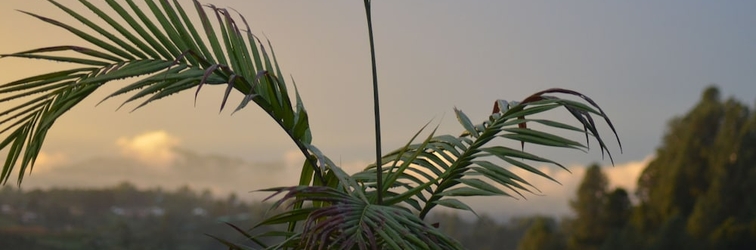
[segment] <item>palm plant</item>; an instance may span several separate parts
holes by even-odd
[[[510,165],[556,181],[524,160],[554,164],[563,168],[562,164],[523,151],[525,143],[582,150],[588,150],[588,137],[594,137],[602,151],[610,154],[596,127],[594,116],[602,117],[620,142],[610,120],[593,100],[577,92],[564,89],[551,89],[535,93],[519,102],[496,100],[491,115],[479,123],[473,123],[462,111],[455,109],[455,115],[464,129],[460,136],[435,134],[435,129],[422,139],[415,142],[427,125],[405,145],[385,155],[380,152],[380,128],[376,91],[376,116],[377,158],[375,163],[352,175],[345,172],[314,145],[307,113],[293,80],[293,101],[270,44],[251,33],[246,21],[240,14],[236,19],[227,9],[192,1],[199,23],[194,23],[187,12],[176,0],[146,1],[147,9],[142,9],[131,0],[125,0],[125,6],[113,0],[104,1],[117,16],[107,15],[104,10],[84,0],[79,1],[97,16],[85,17],[62,4],[49,1],[92,31],[85,32],[73,26],[28,12],[22,12],[45,22],[64,29],[90,43],[92,47],[65,45],[41,48],[0,56],[48,60],[75,64],[72,69],[45,73],[0,85],[0,102],[20,99],[22,104],[0,111],[0,133],[6,137],[0,143],[0,150],[9,149],[0,177],[3,184],[7,183],[13,169],[17,168],[19,186],[27,172],[31,171],[48,131],[58,118],[106,83],[137,76],[143,77],[122,87],[105,98],[131,94],[124,104],[139,101],[135,109],[181,91],[195,89],[195,98],[204,85],[221,85],[225,90],[220,109],[224,109],[232,89],[245,96],[233,112],[241,110],[252,101],[279,124],[306,158],[297,186],[263,189],[274,193],[268,198],[278,197],[272,207],[285,209],[254,226],[283,225],[285,229],[256,235],[232,225],[249,241],[245,243],[217,239],[232,249],[252,249],[249,245],[266,248],[314,248],[367,249],[388,248],[456,249],[462,246],[423,220],[437,206],[473,211],[458,196],[520,196],[536,188],[503,166]],[[545,119],[532,119],[534,115],[564,106],[582,127]],[[548,128],[585,133],[586,144],[527,127],[535,122]],[[521,149],[502,146],[501,140],[520,141]],[[372,24],[370,20],[370,0],[365,0],[372,49]],[[575,96],[587,103],[555,97],[552,93]],[[377,86],[373,60],[373,85]],[[65,56],[54,52],[69,52]]]

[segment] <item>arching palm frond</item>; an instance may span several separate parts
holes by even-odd
[[[106,98],[127,94],[132,94],[123,104],[143,100],[135,109],[154,101],[191,88],[196,88],[195,99],[202,85],[226,85],[226,90],[220,107],[223,111],[231,91],[236,90],[245,96],[235,111],[244,108],[251,100],[267,112],[289,135],[305,155],[309,155],[307,147],[312,140],[306,111],[296,90],[296,101],[292,102],[274,55],[269,55],[261,41],[251,33],[245,21],[246,30],[242,30],[227,10],[210,5],[204,6],[195,0],[193,5],[202,27],[195,27],[187,13],[176,0],[145,1],[149,9],[143,10],[131,0],[124,6],[113,0],[105,0],[110,10],[119,15],[108,15],[103,9],[83,0],[83,4],[98,17],[87,18],[55,1],[50,2],[91,30],[84,31],[59,21],[27,12],[22,12],[45,22],[64,29],[90,43],[93,47],[66,45],[35,49],[11,54],[4,54],[0,57],[31,58],[75,64],[73,69],[51,72],[0,85],[0,102],[19,100],[21,104],[0,112],[0,133],[7,136],[0,144],[0,150],[9,148],[0,176],[0,182],[6,183],[15,166],[20,166],[18,180],[20,185],[26,172],[30,171],[41,148],[47,132],[58,118],[106,83],[138,76],[144,77],[117,90]],[[312,163],[309,179],[323,177]],[[64,57],[55,52],[68,52]]]
[[[275,208],[290,200],[292,205],[309,201],[312,206],[300,208],[288,209],[261,222],[256,227],[290,223],[294,221],[304,221],[301,233],[292,233],[292,230],[276,232],[271,231],[255,236],[249,236],[250,240],[267,249],[289,248],[296,249],[462,249],[460,243],[439,231],[402,206],[377,204],[366,195],[366,188],[333,164],[328,158],[323,158],[325,166],[340,181],[338,187],[302,186],[275,188],[263,190],[276,192],[269,199],[279,194],[285,194],[272,206]],[[263,243],[263,239],[270,237],[283,237],[284,239],[275,245],[268,246]],[[245,249],[242,245],[229,244],[234,249]]]
[[[528,128],[526,123],[538,123],[556,129],[581,132],[594,137],[598,142],[602,152],[606,151],[611,159],[611,154],[597,131],[592,115],[603,117],[616,136],[614,127],[606,115],[594,101],[578,92],[562,89],[550,89],[532,95],[521,102],[509,103],[503,100],[495,101],[493,113],[486,121],[475,125],[462,111],[455,109],[459,121],[465,130],[459,137],[449,135],[435,136],[435,130],[419,144],[411,144],[415,137],[407,145],[384,156],[382,162],[386,163],[383,168],[384,184],[380,190],[385,196],[384,205],[403,204],[416,210],[423,219],[431,209],[439,205],[459,209],[473,211],[469,206],[455,198],[467,196],[523,196],[521,192],[530,192],[534,187],[522,178],[498,164],[491,161],[491,157],[496,158],[508,165],[512,165],[556,182],[556,180],[524,161],[528,160],[541,163],[554,164],[566,170],[564,166],[554,161],[519,150],[499,145],[489,145],[496,137],[519,141],[525,143],[582,150],[588,149],[587,145],[549,133]],[[565,107],[582,125],[583,129],[551,120],[525,118],[559,107]],[[355,179],[375,188],[377,182],[375,178],[375,164],[363,171],[354,175]],[[590,106],[583,103],[546,95],[550,93],[561,93],[578,96],[590,104]]]

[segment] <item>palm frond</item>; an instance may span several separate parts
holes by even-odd
[[[383,157],[385,185],[379,188],[387,197],[384,202],[388,205],[403,204],[418,211],[421,218],[425,217],[432,208],[439,205],[456,209],[472,211],[470,207],[454,197],[469,196],[498,196],[525,197],[522,192],[532,192],[537,189],[527,181],[505,168],[505,164],[514,166],[558,183],[559,182],[525,161],[552,164],[567,170],[564,166],[557,162],[517,149],[495,144],[488,145],[497,138],[521,141],[523,149],[525,143],[586,151],[589,146],[551,133],[528,128],[526,123],[535,122],[557,130],[577,131],[593,137],[597,140],[602,152],[606,151],[613,163],[612,156],[599,134],[591,114],[603,117],[616,136],[616,132],[608,117],[593,100],[577,92],[563,89],[551,89],[536,93],[519,102],[495,101],[493,113],[481,124],[475,124],[461,111],[455,108],[455,112],[464,132],[458,137],[448,135],[434,136],[435,130],[422,142],[415,144],[409,143],[403,147],[389,153]],[[556,121],[525,118],[563,106],[582,124],[583,129]],[[354,178],[368,186],[376,186],[375,165],[371,165],[362,172],[355,174]],[[547,95],[549,93],[562,93],[580,97],[591,105]],[[492,162],[496,158],[501,162]]]
[[[270,209],[276,209],[287,204],[285,210],[262,221],[252,228],[285,224],[289,227],[284,231],[272,231],[249,237],[256,244],[267,249],[291,248],[296,249],[319,249],[336,247],[340,249],[382,249],[386,248],[403,249],[460,249],[461,245],[425,222],[402,206],[376,204],[375,194],[366,193],[367,187],[345,172],[314,146],[310,146],[310,152],[326,175],[327,183],[308,186],[281,187],[259,190],[273,192],[266,200],[281,194],[284,196],[275,201]],[[276,245],[264,245],[259,243],[270,237],[280,239]],[[301,227],[294,226],[301,222]]]
[[[19,58],[38,59],[68,63],[76,65],[74,69],[45,73],[0,85],[0,102],[22,100],[21,104],[0,112],[0,134],[7,136],[0,144],[0,150],[8,148],[8,154],[0,176],[0,182],[6,183],[14,167],[19,166],[18,183],[22,181],[25,173],[31,170],[43,144],[47,132],[58,118],[103,85],[112,81],[140,76],[144,77],[119,89],[102,100],[131,93],[122,105],[142,100],[134,109],[188,89],[197,88],[196,96],[203,85],[225,85],[226,90],[220,106],[223,111],[232,89],[245,96],[235,112],[253,102],[267,112],[289,135],[305,155],[309,155],[307,146],[312,142],[307,113],[295,88],[296,103],[292,102],[274,54],[270,56],[261,40],[252,34],[245,20],[246,30],[242,30],[227,10],[210,5],[205,7],[195,0],[193,6],[202,26],[199,33],[191,22],[187,13],[178,2],[146,0],[147,9],[142,9],[131,0],[126,0],[126,7],[113,0],[106,0],[107,6],[119,15],[108,15],[105,10],[85,0],[80,2],[94,13],[94,17],[86,17],[53,0],[52,4],[92,31],[84,31],[74,26],[28,12],[21,12],[47,23],[65,29],[94,47],[60,45],[0,55],[0,58]],[[314,177],[322,180],[322,174],[311,161]],[[54,53],[74,52],[61,56]],[[214,22],[209,16],[215,16]]]
[[[426,223],[403,207],[380,205],[374,204],[362,198],[364,190],[360,189],[349,191],[329,187],[307,186],[292,187],[269,189],[265,191],[275,191],[275,195],[283,193],[284,197],[280,198],[273,207],[277,207],[289,200],[295,200],[292,204],[299,201],[318,202],[328,202],[329,206],[294,209],[272,217],[262,222],[258,226],[286,223],[295,220],[305,222],[300,234],[288,235],[284,242],[297,243],[289,246],[299,249],[321,249],[325,248],[350,249],[461,249],[459,243],[445,235],[432,226]]]

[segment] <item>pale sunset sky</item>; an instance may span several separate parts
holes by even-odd
[[[638,173],[652,157],[670,118],[685,113],[697,102],[704,87],[716,83],[725,98],[732,96],[751,106],[756,99],[756,1],[464,1],[442,0],[438,1],[373,1],[373,9],[380,87],[384,153],[403,145],[424,123],[440,124],[439,133],[457,134],[463,130],[454,117],[453,106],[463,110],[475,123],[487,118],[496,99],[519,100],[536,91],[556,87],[577,90],[595,99],[614,122],[624,146],[623,155],[604,124],[599,124],[616,159],[614,168],[594,147],[590,152],[531,149],[571,166],[572,173],[544,166],[563,186],[524,173],[543,193],[520,200],[501,197],[469,200],[476,211],[502,217],[531,214],[568,215],[567,201],[572,197],[587,164],[594,162],[604,165],[613,186],[625,187],[632,193]],[[170,188],[185,184],[221,192],[237,192],[241,197],[250,196],[249,191],[271,186],[295,185],[303,157],[273,121],[254,105],[231,116],[230,109],[218,114],[223,87],[202,89],[197,105],[193,106],[194,90],[167,98],[129,114],[134,105],[115,111],[125,97],[111,99],[95,107],[100,100],[126,82],[112,82],[58,120],[45,142],[38,165],[21,186],[25,188],[57,186],[83,187],[113,185],[126,180],[144,187],[163,185]],[[374,147],[371,81],[368,40],[362,1],[260,1],[202,0],[220,7],[232,7],[246,17],[255,33],[270,38],[284,74],[294,76],[309,113],[315,144],[352,173],[373,161]],[[0,4],[0,54],[56,45],[94,47],[63,30],[14,10],[24,10],[83,27],[45,0],[3,0]],[[0,61],[0,84],[71,65],[3,57]],[[77,1],[59,1],[94,18]],[[191,173],[189,169],[202,168],[195,180],[177,178]],[[557,110],[550,116],[571,122],[565,110]],[[179,0],[188,9],[194,11],[189,0]],[[0,103],[1,111],[15,103]],[[241,95],[232,95],[231,103],[239,101]]]

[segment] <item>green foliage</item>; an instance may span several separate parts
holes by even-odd
[[[522,196],[522,192],[531,192],[532,185],[487,158],[493,157],[551,180],[556,181],[521,159],[554,164],[564,168],[561,164],[526,152],[499,145],[488,146],[494,139],[501,138],[518,140],[524,143],[530,143],[556,147],[573,148],[586,148],[581,143],[543,132],[524,128],[527,122],[539,123],[553,128],[576,131],[582,131],[570,125],[542,120],[526,120],[522,117],[546,111],[558,107],[565,107],[578,117],[588,120],[590,112],[605,117],[603,113],[580,103],[545,95],[549,93],[565,93],[579,96],[592,103],[590,99],[576,92],[559,89],[552,89],[537,93],[527,98],[522,103],[510,106],[501,100],[495,104],[495,113],[482,123],[473,124],[463,112],[455,109],[459,120],[465,130],[458,138],[449,135],[435,136],[433,132],[421,143],[413,145],[411,140],[407,145],[384,156],[386,164],[383,169],[386,183],[382,188],[386,198],[384,202],[388,204],[397,204],[401,202],[419,212],[421,219],[425,217],[431,209],[438,205],[459,209],[473,211],[454,197],[473,196],[518,195]],[[376,169],[374,165],[368,167],[365,171],[355,174],[356,179],[372,187],[378,182],[374,179]],[[511,191],[509,193],[489,183],[496,183]],[[405,189],[404,192],[388,192],[390,188]],[[585,123],[586,127],[593,128],[591,124]]]
[[[131,93],[125,104],[143,99],[135,110],[156,100],[196,87],[195,99],[203,85],[218,85],[226,88],[220,108],[224,109],[232,89],[245,96],[234,112],[253,102],[278,123],[305,157],[298,186],[266,189],[281,194],[274,207],[287,203],[286,210],[259,223],[254,229],[270,225],[284,225],[286,229],[256,235],[237,227],[233,228],[250,241],[241,243],[215,238],[231,249],[247,249],[253,246],[268,248],[321,248],[332,247],[368,249],[387,248],[452,249],[461,247],[458,242],[422,221],[436,206],[443,206],[472,211],[458,196],[521,196],[535,187],[503,166],[510,165],[556,181],[527,162],[554,164],[564,168],[560,163],[523,151],[525,143],[562,148],[585,150],[587,145],[527,126],[535,123],[561,132],[575,131],[596,139],[600,150],[612,156],[598,131],[594,117],[603,118],[619,141],[614,127],[605,113],[593,100],[578,92],[564,89],[550,89],[533,94],[519,102],[495,101],[493,113],[479,123],[474,123],[464,112],[454,109],[464,132],[458,136],[429,134],[422,142],[413,144],[422,130],[405,146],[377,158],[377,163],[356,174],[347,174],[314,145],[307,114],[295,85],[293,101],[269,43],[267,48],[248,28],[242,29],[228,10],[210,5],[204,6],[195,0],[192,4],[200,22],[196,26],[178,1],[146,1],[148,9],[142,10],[130,0],[126,0],[127,7],[113,0],[104,1],[116,15],[111,16],[95,5],[83,0],[83,4],[97,17],[85,17],[54,1],[49,1],[92,31],[83,31],[73,26],[27,12],[31,16],[68,31],[91,44],[93,48],[66,45],[35,49],[1,56],[67,62],[78,66],[70,70],[50,72],[0,85],[0,101],[25,100],[21,104],[0,112],[0,125],[7,126],[0,132],[7,137],[0,144],[0,149],[9,149],[0,177],[0,181],[7,182],[14,168],[19,167],[18,184],[32,167],[50,128],[58,118],[102,86],[111,82],[138,76],[143,77],[121,88],[104,99]],[[580,123],[578,127],[555,121],[531,118],[537,115],[562,106]],[[522,149],[509,148],[497,143],[503,140],[520,141]],[[52,52],[70,52],[77,56],[48,55]],[[568,95],[581,101],[563,99],[553,94]],[[277,238],[276,244],[269,244],[261,238]],[[365,0],[366,8],[370,24],[370,0]]]
[[[691,248],[712,249],[752,249],[756,244],[756,230],[751,229],[756,222],[756,200],[751,192],[756,189],[756,169],[753,164],[756,160],[756,113],[734,99],[721,101],[718,88],[710,87],[705,90],[699,103],[684,116],[673,119],[655,160],[650,163],[638,180],[639,187],[638,192],[641,203],[633,216],[631,228],[637,233],[655,239],[648,246],[664,247],[672,245],[689,244]]]
[[[722,113],[719,102],[719,91],[715,88],[709,88],[704,93],[701,100],[688,115],[680,118],[673,119],[670,123],[669,133],[665,136],[662,147],[657,150],[656,157],[643,172],[638,183],[638,192],[640,200],[649,204],[655,213],[666,218],[678,214],[684,217],[689,215],[695,204],[695,199],[702,195],[709,186],[712,179],[705,174],[708,169],[711,151],[718,130]]]
[[[209,5],[210,15],[216,16],[217,22],[214,27],[206,10],[198,1],[194,1],[194,7],[200,19],[205,36],[199,36],[184,10],[177,2],[160,1],[160,7],[152,0],[146,1],[149,8],[147,14],[130,0],[126,1],[132,14],[114,0],[107,0],[109,7],[123,18],[122,22],[115,21],[98,8],[86,1],[81,1],[108,25],[103,27],[54,1],[49,1],[86,26],[96,31],[90,34],[58,21],[26,12],[24,13],[48,23],[65,29],[95,46],[91,48],[76,46],[58,46],[36,49],[0,56],[39,59],[64,62],[75,64],[78,68],[43,74],[0,85],[1,102],[12,100],[28,100],[21,104],[3,111],[0,125],[7,125],[0,133],[8,133],[6,139],[0,142],[0,149],[9,149],[0,179],[4,184],[8,180],[14,167],[19,166],[19,184],[36,159],[48,130],[59,117],[103,85],[112,81],[139,76],[146,77],[119,89],[106,98],[133,93],[123,104],[146,98],[135,110],[151,102],[191,88],[196,88],[195,97],[203,85],[226,85],[226,91],[221,104],[221,111],[225,106],[230,91],[234,89],[246,96],[235,110],[243,109],[251,100],[270,115],[287,133],[302,151],[306,151],[311,138],[307,116],[298,94],[296,104],[290,100],[287,88],[274,57],[268,54],[262,42],[248,30],[243,33],[227,10]],[[69,57],[49,56],[50,52],[71,52],[85,57]],[[104,28],[117,30],[126,40],[119,38]],[[315,177],[322,178],[320,171],[313,166]],[[135,33],[127,31],[124,26],[132,28]],[[148,14],[158,21],[153,23]],[[105,36],[106,41],[95,36]]]
[[[602,205],[606,197],[606,191],[608,183],[607,178],[598,165],[595,164],[588,167],[584,177],[577,191],[577,196],[576,200],[572,200],[570,204],[577,216],[575,219],[570,222],[568,231],[570,235],[568,239],[568,246],[572,249],[598,249],[605,238],[607,233],[602,222]]]
[[[566,219],[563,226],[564,232],[567,236],[566,241],[566,247],[570,249],[619,249],[625,240],[624,229],[631,215],[632,207],[627,191],[621,188],[617,188],[611,191],[607,190],[609,183],[606,176],[596,163],[587,168],[586,172],[576,192],[576,199],[569,202],[577,217]]]
[[[558,229],[557,225],[553,218],[540,217],[536,217],[534,221],[518,244],[518,250],[550,250],[565,249],[564,240]]]

